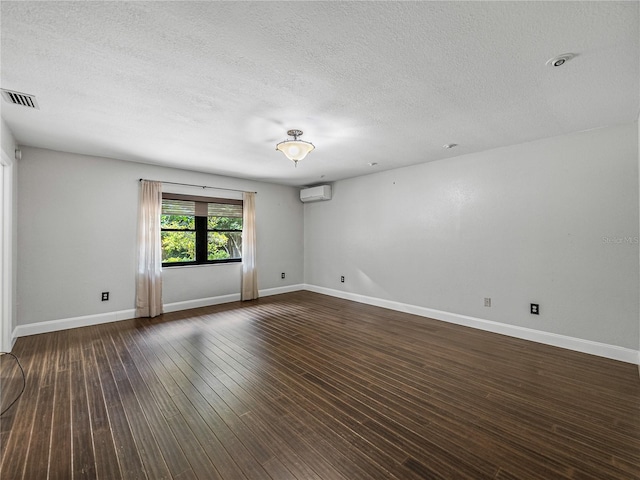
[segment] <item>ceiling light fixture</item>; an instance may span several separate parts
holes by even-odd
[[[577,54],[571,53],[565,53],[552,58],[546,62],[546,65],[552,67],[559,67],[577,56]]]
[[[454,148],[458,146],[458,144],[452,143],[448,144],[443,145],[443,148],[446,149],[450,149]]]
[[[297,138],[302,135],[304,131],[293,129],[288,131],[286,134],[295,138],[292,140],[286,140],[281,142],[276,145],[276,150],[280,151],[289,159],[293,161],[296,167],[298,162],[306,157],[308,153],[315,149],[315,147],[312,143],[300,140]]]

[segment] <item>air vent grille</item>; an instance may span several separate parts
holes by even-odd
[[[9,90],[1,89],[2,93],[2,97],[9,103],[26,107],[35,109],[39,109],[35,96],[27,94]]]

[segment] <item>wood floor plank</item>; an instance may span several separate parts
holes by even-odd
[[[550,461],[546,462],[549,463],[550,463],[550,464],[554,462]],[[561,471],[562,471],[561,467],[560,470]]]
[[[198,478],[193,471],[193,470],[189,469],[184,471],[178,475],[173,478],[176,480],[198,480]]]
[[[123,478],[127,480],[146,480],[147,477],[140,454],[144,449],[137,446],[133,436],[125,408],[120,397],[115,379],[110,368],[104,345],[106,338],[94,344],[94,351],[97,368],[108,417],[110,430],[113,436],[116,454]]]
[[[145,416],[132,387],[125,369],[120,361],[120,357],[113,346],[111,337],[103,342],[104,351],[111,371],[119,399],[122,406],[122,410],[126,417],[127,425],[130,430],[133,442],[142,462],[147,477],[155,480],[170,479],[172,476]],[[135,472],[140,469],[140,465],[134,464],[129,468]]]
[[[135,349],[135,344],[130,340],[128,332],[118,332],[122,343],[118,353],[125,369],[132,389],[137,399],[143,414],[147,420],[149,427],[161,453],[164,461],[169,469],[172,476],[177,477],[191,468],[175,436],[166,421],[165,410],[154,401],[158,394],[153,394],[146,379],[154,379],[150,382],[155,386],[159,385],[145,358]],[[172,401],[173,409],[177,411]],[[145,372],[144,377],[141,371]],[[146,365],[148,369],[144,370]]]
[[[337,396],[349,389],[346,385],[338,383],[336,387],[332,386],[333,382],[326,382],[308,372],[301,376],[306,380],[325,390],[325,394]],[[473,460],[468,466],[469,472],[468,471],[469,478],[490,478],[494,476],[496,469],[493,465],[487,463],[485,468],[481,467],[479,470],[473,466],[484,465],[484,462],[478,458]],[[404,437],[412,440],[416,448],[422,448],[418,445],[433,443],[432,439],[425,437],[421,437],[410,430],[405,430]],[[374,415],[379,419],[384,417],[378,416],[378,412],[365,405],[374,401],[370,398],[364,398],[363,402],[360,407],[364,411],[365,407],[370,417]],[[447,449],[434,444],[431,449],[438,448],[443,456],[447,457]],[[464,461],[459,458],[459,470],[458,475],[462,475],[464,468]],[[324,373],[320,370],[316,370],[309,363],[307,367],[319,375]],[[388,407],[381,403],[375,407],[379,410],[384,410]],[[446,442],[447,438],[441,438],[439,442]],[[419,425],[414,424],[414,429],[421,427]],[[429,436],[433,436],[434,432],[430,430]],[[288,359],[281,360],[286,363]],[[386,413],[392,415],[396,412]],[[356,391],[355,396],[359,395]],[[387,421],[385,419],[380,421]]]
[[[222,478],[202,447],[193,431],[189,428],[187,419],[180,414],[171,417],[168,422],[173,431],[174,435],[180,440],[183,450],[191,466],[192,471],[199,480],[214,480]]]
[[[498,479],[503,480],[640,480],[640,382],[636,366],[309,292],[294,292],[249,302],[223,304],[167,314],[151,319],[136,319],[17,339],[14,350],[25,368],[27,386],[21,399],[0,420],[1,478],[103,479],[340,480]],[[14,378],[18,370],[5,358],[0,359],[0,379]],[[15,380],[8,380],[7,391],[17,389]],[[2,392],[0,404],[7,404]]]
[[[197,391],[192,392],[196,395],[191,394],[192,385],[163,349],[156,356],[162,365],[164,371],[172,375],[171,382],[181,389],[172,396],[174,404],[181,412],[181,416],[188,424],[192,434],[200,440],[201,448],[208,456],[210,461],[217,466],[214,474],[221,478],[226,474],[228,479],[235,477],[239,479],[246,478],[240,467],[236,464],[212,430],[210,424],[213,418],[217,418],[216,412],[208,412],[206,407],[201,408],[206,402]],[[144,344],[141,348],[145,349],[149,347],[142,336],[138,339]],[[197,476],[203,474],[194,469]]]
[[[385,444],[385,450],[376,450],[351,429],[346,426],[347,422],[351,426],[362,425],[348,417],[343,416],[335,409],[330,409],[331,414],[325,414],[321,408],[323,400],[319,397],[317,402],[311,402],[298,393],[305,390],[309,392],[301,383],[292,382],[284,383],[285,378],[281,377],[278,382],[282,392],[286,391],[288,395],[283,395],[278,401],[279,403],[286,402],[285,411],[308,424],[313,425],[314,430],[321,430],[325,432],[331,430],[341,436],[334,438],[346,452],[352,450],[361,460],[367,458],[366,463],[371,463],[379,476],[385,469],[397,473],[398,478],[411,478],[410,472],[405,471],[398,472],[399,463],[395,464],[392,460],[388,458],[387,450],[394,445]],[[261,410],[259,404],[253,403],[252,407],[257,410]],[[343,420],[344,424],[339,423],[332,414],[339,417]],[[400,453],[401,460],[406,459],[406,454]],[[226,375],[220,377],[223,381],[230,377]],[[226,387],[221,387],[215,384],[216,391]],[[229,388],[237,391],[238,386],[232,386]],[[353,449],[353,445],[358,445],[361,449]],[[309,412],[313,412],[314,420],[310,417]],[[209,351],[209,355],[215,355],[214,351]],[[368,455],[357,455],[366,451]],[[222,360],[221,366],[225,363]]]
[[[19,400],[18,409],[8,444],[3,446],[6,451],[3,456],[2,473],[10,478],[21,479],[27,469],[46,472],[47,467],[43,466],[43,461],[48,461],[48,452],[45,454],[45,446],[49,441],[48,433],[50,432],[51,422],[49,417],[48,430],[45,424],[45,435],[39,436],[39,426],[35,420],[38,414],[45,422],[50,408],[42,402],[41,397],[47,397],[51,394],[52,386],[47,389],[41,389],[40,385],[46,368],[43,364],[44,356],[29,354],[31,358],[26,371],[26,383],[25,391]],[[50,350],[54,340],[54,336],[43,336],[36,341],[44,352]],[[29,456],[35,463],[34,467],[28,464]],[[43,455],[47,455],[45,460]]]
[[[63,377],[59,375],[60,370],[54,367],[58,365],[59,352],[67,350],[63,340],[66,334],[62,332],[55,332],[49,336],[43,357],[43,363],[40,374],[39,393],[34,422],[24,474],[24,478],[47,478],[49,474],[49,463],[51,458],[52,438],[61,438],[59,463],[63,469],[67,468],[71,459],[68,438],[67,440],[68,425],[66,412],[68,403],[64,406],[56,403],[56,390],[66,397],[64,389],[67,385],[57,386],[57,380],[61,378],[64,383]],[[57,428],[53,429],[54,411],[57,405],[62,412],[58,419],[62,421]]]
[[[17,408],[15,405],[10,408],[10,404],[16,400],[19,396],[23,385],[22,375],[17,359],[10,355],[2,355],[0,358],[0,411],[6,411],[2,418],[2,422],[0,422],[0,438],[3,444],[7,440],[14,417],[14,413]]]
[[[70,397],[71,393],[71,372],[67,361],[59,361],[56,374],[54,400],[53,405],[54,409],[52,423],[51,445],[52,453],[49,459],[49,480],[67,480],[73,477],[72,453],[71,406],[71,401]],[[68,344],[63,348],[64,356],[69,351]]]
[[[265,478],[266,473],[251,453],[238,437],[234,433],[229,426],[219,414],[226,416],[224,410],[211,408],[210,401],[215,402],[216,393],[195,377],[197,373],[181,360],[178,354],[170,356],[164,352],[161,355],[164,360],[167,370],[173,372],[175,382],[182,388],[183,393],[175,396],[183,407],[187,406],[183,399],[188,398],[191,403],[206,424],[220,441],[227,446],[228,452],[233,456],[233,462],[241,468],[244,475],[250,479]],[[229,468],[233,466],[227,461],[223,461],[224,457],[222,445],[211,454],[223,456],[217,459]],[[213,444],[215,440],[211,439],[209,443]],[[201,434],[206,433],[201,430]]]
[[[39,478],[48,478],[49,459],[51,444],[50,445],[54,400],[54,384],[49,384],[40,388],[35,414],[33,428],[29,444],[29,448],[25,463],[24,479]]]
[[[122,331],[121,334],[122,341],[126,344],[128,351],[138,367],[139,374],[144,381],[146,386],[152,394],[154,401],[165,418],[169,418],[180,413],[172,400],[172,396],[180,393],[180,390],[168,373],[154,354],[152,349],[147,349],[146,344],[140,339],[144,334],[144,329],[140,329],[135,335],[130,332]]]
[[[96,470],[93,443],[93,436],[85,378],[86,378],[82,353],[83,339],[81,329],[77,329],[70,332],[69,339],[69,349],[68,353],[70,376],[70,395],[72,442],[72,470],[74,479],[85,480],[96,478]]]
[[[414,411],[418,410],[416,404],[409,404],[408,409],[405,409],[403,414],[408,420]],[[307,373],[307,378],[315,378],[314,383],[319,384],[326,388],[326,382],[321,381],[315,377],[309,377]],[[381,398],[381,395],[375,396],[371,396],[373,394],[369,393],[369,400],[365,402],[367,403],[375,401],[374,399]],[[433,429],[439,425],[431,423],[429,433],[432,436],[434,431]],[[454,427],[450,434],[448,432],[447,435],[455,436],[458,425],[454,425]],[[377,407],[377,411],[384,411],[386,405],[381,405]],[[365,383],[359,388],[362,390],[367,391],[368,387]],[[493,475],[493,469],[489,469],[485,474],[491,476]],[[394,415],[403,411],[402,409],[398,410],[397,406]],[[428,411],[429,417],[433,417],[433,411]],[[316,371],[319,376],[323,372]],[[420,426],[418,425],[413,427],[420,429]],[[383,398],[386,398],[388,403],[389,396]],[[340,391],[345,391],[343,387]],[[334,377],[333,381],[337,380]],[[349,381],[353,380],[350,377]],[[441,440],[440,443],[444,443]],[[328,393],[333,393],[329,391]],[[335,392],[335,389],[332,390]]]
[[[264,444],[270,445],[276,454],[276,458],[292,473],[294,477],[300,480],[320,480],[321,478],[288,443],[281,438],[272,428],[273,422],[264,419],[253,412],[247,412],[243,417],[243,421],[248,424]],[[290,436],[287,440],[291,441]],[[270,470],[265,466],[268,472]]]
[[[263,464],[265,469],[271,477],[272,479],[285,480],[296,480],[296,478],[275,456]]]
[[[85,380],[93,443],[93,451],[95,462],[96,474],[98,478],[121,479],[122,475],[118,459],[118,455],[114,441],[114,433],[109,422],[108,413],[99,373],[100,369],[95,354],[94,345],[100,341],[94,340],[81,350],[84,368]],[[134,450],[131,457],[136,458],[139,454]],[[120,438],[115,441],[120,445]]]
[[[224,447],[215,430],[215,425],[212,429],[211,418],[215,414],[209,411],[204,405],[205,401],[203,397],[196,392],[188,398],[184,395],[178,395],[176,400],[178,405],[180,405],[187,423],[194,434],[201,441],[204,450],[220,474],[220,478],[233,478],[244,479],[252,475],[254,471],[251,467],[244,472],[241,466],[237,464],[232,456],[231,446]],[[246,450],[239,454],[247,455]]]
[[[13,387],[8,391],[2,390],[3,402],[3,410],[8,409],[0,420],[0,429],[2,433],[0,447],[0,471],[7,472],[17,475],[17,469],[20,469],[20,476],[24,468],[24,459],[22,455],[26,455],[28,432],[31,426],[27,422],[23,421],[25,412],[32,413],[37,399],[37,374],[38,356],[33,352],[23,350],[24,344],[18,344],[13,352],[21,363],[25,373],[25,392],[18,397],[22,387],[22,374],[17,364],[16,359],[8,355],[3,356],[1,362],[3,385],[8,377]],[[30,344],[38,350],[44,342],[44,336],[35,336]],[[14,404],[9,409],[9,404],[15,400]],[[5,394],[11,397],[5,400]],[[14,425],[16,419],[21,420]],[[8,365],[9,369],[5,370]]]
[[[305,473],[304,478],[313,478],[311,471],[316,472],[321,478],[330,479],[341,479],[350,478],[342,475],[332,466],[330,461],[325,459],[318,451],[306,435],[301,435],[291,427],[291,423],[287,419],[288,412],[283,412],[282,407],[275,403],[263,401],[262,392],[257,392],[241,378],[229,371],[231,375],[240,379],[242,386],[234,381],[229,375],[220,375],[219,379],[223,385],[231,390],[252,392],[244,398],[251,402],[252,412],[260,417],[275,440],[267,444],[274,448],[279,448],[286,453],[281,456],[295,459],[286,465],[291,469],[301,468]],[[306,463],[300,467],[294,466],[298,457]],[[244,417],[250,414],[245,414]]]

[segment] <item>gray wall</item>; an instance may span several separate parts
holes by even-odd
[[[18,296],[17,301],[18,325],[130,309],[134,307],[135,245],[136,212],[139,177],[258,191],[259,287],[264,289],[304,283],[623,347],[637,349],[639,344],[640,297],[638,231],[639,208],[638,187],[638,124],[630,124],[553,138],[337,182],[332,201],[301,205],[295,188],[120,161],[25,147],[18,172]],[[240,268],[239,264],[165,269],[164,303],[175,303],[239,292]],[[541,303],[541,316],[531,316],[527,309],[530,302]],[[111,301],[100,303],[100,291],[111,291]],[[483,297],[492,297],[493,307],[484,308]],[[339,275],[346,275],[346,283],[340,284]]]
[[[331,201],[305,205],[305,280],[307,284],[479,318],[628,348],[637,349],[639,341],[638,215],[638,127],[635,123],[552,138],[336,182]],[[529,315],[529,303],[540,303],[541,316]],[[492,308],[483,307],[483,297],[492,297]],[[347,278],[344,284],[339,281],[341,274]]]
[[[256,202],[257,218],[259,289],[266,289],[303,283],[303,208],[295,188],[135,163],[25,147],[18,177],[19,204],[18,289],[17,309],[19,325],[125,310],[134,308],[137,209],[139,178],[257,191]],[[240,264],[224,264],[165,269],[163,297],[164,304],[213,297],[240,292]],[[110,302],[100,302],[101,291],[110,291]],[[287,272],[286,280],[281,280],[280,272]]]

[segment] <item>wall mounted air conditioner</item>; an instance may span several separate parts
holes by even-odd
[[[312,202],[317,201],[330,200],[332,196],[331,185],[322,185],[300,190],[300,200],[303,202]]]

